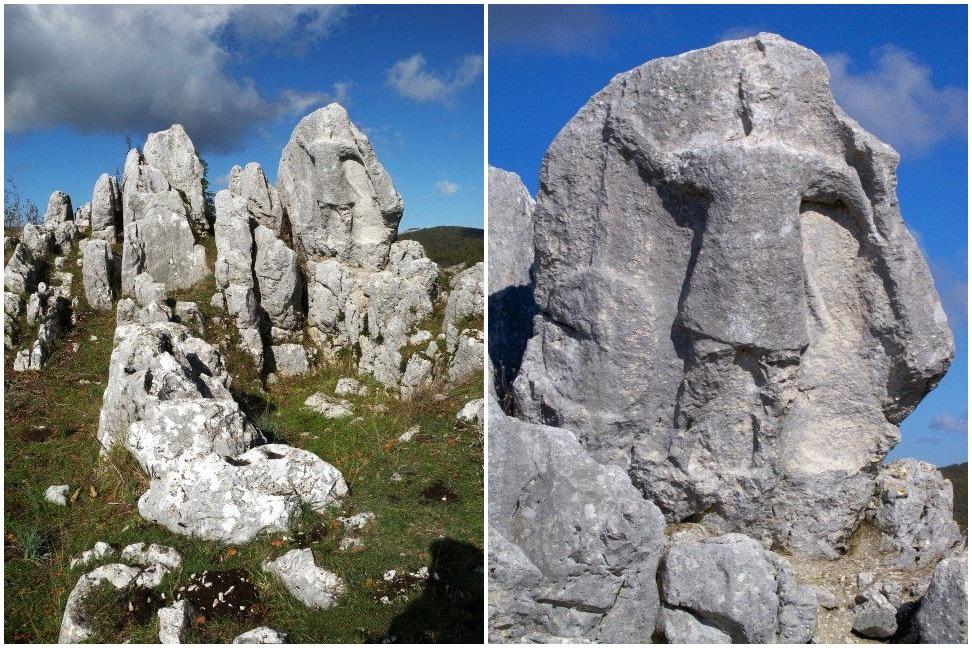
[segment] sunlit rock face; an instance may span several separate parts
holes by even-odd
[[[535,213],[535,297],[541,313],[514,386],[516,412],[531,421],[572,429],[599,462],[618,464],[671,521],[696,520],[719,532],[743,531],[768,543],[809,554],[834,555],[863,517],[879,463],[899,439],[898,425],[942,378],[955,347],[926,263],[902,219],[895,192],[898,155],[851,119],[833,102],[826,65],[814,52],[771,33],[649,62],[617,76],[567,123],[545,155]]]

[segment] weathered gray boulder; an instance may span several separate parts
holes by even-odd
[[[23,311],[23,301],[19,294],[5,290],[4,295],[4,345],[6,349],[10,350],[14,348],[15,338],[18,333],[18,319]]]
[[[122,230],[123,217],[122,198],[120,189],[114,177],[104,172],[98,179],[94,187],[90,207],[90,222],[91,238],[113,241]]]
[[[373,270],[384,269],[403,209],[402,199],[392,185],[391,179],[379,162],[366,136],[351,122],[345,109],[337,104],[331,104],[306,116],[299,122],[283,152],[279,164],[277,189],[292,230],[295,249],[304,254],[310,262],[334,258],[346,265]]]
[[[669,643],[687,643],[705,638],[728,637],[731,643],[809,643],[816,628],[816,593],[812,586],[799,585],[786,559],[764,549],[754,540],[741,534],[730,534],[714,538],[700,538],[687,535],[676,535],[659,568],[664,631]],[[668,613],[678,611],[670,620]]]
[[[892,581],[881,581],[868,584],[858,593],[853,610],[853,621],[852,628],[854,632],[861,636],[874,639],[889,639],[897,633],[899,609],[903,603],[900,586]]]
[[[489,426],[489,638],[491,642],[568,640],[573,642],[650,643],[659,607],[654,573],[662,550],[664,521],[660,511],[631,485],[629,477],[616,466],[602,466],[593,460],[569,431],[524,423],[504,415],[495,402],[488,403]]]
[[[493,367],[495,386],[504,394],[517,374],[526,345],[533,332],[533,318],[537,310],[530,273],[534,259],[533,232],[533,214],[536,204],[519,177],[514,173],[490,166],[488,170],[489,224],[489,255],[490,263],[488,271],[489,333],[488,337],[489,357]]]
[[[945,558],[935,567],[929,588],[922,600],[914,619],[914,625],[921,643],[945,643],[968,644],[968,554],[967,549],[962,554]]]
[[[252,630],[245,632],[238,636],[233,641],[234,644],[280,644],[285,643],[286,634],[264,626],[260,626]]]
[[[295,252],[284,244],[271,230],[262,225],[257,225],[253,233],[256,249],[253,270],[259,289],[260,306],[266,313],[273,327],[289,331],[296,331],[302,328],[304,323],[304,314],[302,309],[305,288]]]
[[[443,321],[442,329],[446,336],[446,348],[449,353],[454,353],[459,343],[460,332],[468,326],[464,324],[473,318],[482,316],[484,307],[484,264],[480,262],[463,271],[455,277],[448,299]]]
[[[44,216],[43,224],[48,227],[69,221],[73,221],[74,213],[69,195],[62,191],[54,191],[50,196]]]
[[[138,509],[143,518],[161,524],[173,532],[226,543],[247,543],[262,532],[285,532],[303,505],[321,513],[337,504],[349,491],[340,472],[313,453],[281,444],[266,444],[233,457],[222,457],[216,454],[207,454],[196,460],[182,463],[177,470],[168,471],[153,479],[148,490],[139,498]]]
[[[484,346],[481,331],[466,330],[458,338],[457,346],[454,354],[451,359],[447,372],[447,379],[451,382],[458,382],[470,376],[481,375],[483,368]]]
[[[329,419],[337,419],[349,417],[353,415],[353,407],[349,401],[342,399],[338,399],[332,398],[323,393],[319,392],[307,398],[304,403],[305,407],[314,411]]]
[[[127,154],[123,173],[122,194],[123,227],[127,226],[133,217],[133,207],[131,203],[131,197],[137,193],[159,193],[171,190],[171,186],[159,169],[146,163],[140,151],[133,147]]]
[[[90,202],[83,205],[75,210],[74,221],[79,230],[82,234],[90,228],[92,207]]]
[[[188,628],[194,615],[193,607],[188,600],[182,599],[170,606],[161,608],[157,611],[159,631],[159,642],[163,644],[180,644],[183,640],[183,635]]]
[[[250,162],[244,167],[234,166],[230,174],[229,191],[245,200],[247,209],[260,224],[269,229],[277,235],[284,234],[281,230],[282,222],[282,207],[275,187],[268,182],[261,166],[255,162]]]
[[[21,238],[21,243],[36,257],[43,257],[54,252],[54,233],[44,226],[28,223],[23,228]]]
[[[953,517],[953,501],[952,486],[933,465],[912,459],[901,459],[882,467],[878,474],[875,494],[867,516],[874,526],[881,531],[881,549],[891,553],[893,565],[898,568],[913,569],[926,566],[939,559],[961,541],[962,533]]]
[[[15,248],[4,270],[4,284],[5,290],[19,295],[35,290],[37,285],[37,262],[34,256],[23,243],[18,243]]]
[[[209,230],[205,209],[202,181],[205,171],[202,163],[191,140],[182,125],[174,124],[167,130],[148,134],[142,154],[145,163],[159,170],[168,183],[182,198],[188,207],[187,215],[197,231],[204,232]]]
[[[902,219],[895,190],[898,155],[848,117],[833,101],[825,62],[812,51],[770,33],[648,62],[616,77],[564,127],[545,155],[534,219],[536,300],[541,310],[514,387],[516,409],[531,420],[574,430],[597,461],[619,465],[672,522],[692,518],[719,532],[742,531],[763,541],[806,554],[835,556],[862,518],[875,486],[873,467],[899,439],[898,425],[948,369],[955,347],[926,263]]]
[[[82,277],[85,297],[90,307],[96,310],[108,311],[112,309],[115,295],[114,278],[114,257],[110,245],[107,240],[93,238],[84,244],[83,253]]]
[[[345,591],[344,581],[335,574],[317,566],[310,548],[291,550],[276,560],[265,563],[263,569],[279,578],[285,587],[293,596],[307,607],[323,610],[333,607],[337,602],[337,597]]]
[[[180,289],[192,287],[209,273],[204,246],[196,244],[183,199],[176,190],[154,193],[137,192],[130,195],[128,204],[131,208],[131,215],[126,220],[124,235],[121,272],[121,291],[125,296],[132,293],[135,277],[143,271],[170,289]]]
[[[275,345],[270,348],[276,370],[281,374],[285,376],[293,376],[305,374],[310,370],[310,367],[306,350],[302,345],[293,343],[284,343],[286,344]]]

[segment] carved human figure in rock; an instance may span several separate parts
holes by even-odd
[[[895,193],[897,154],[847,116],[832,99],[826,65],[815,53],[771,33],[645,63],[615,78],[566,125],[545,155],[535,213],[536,299],[541,312],[514,387],[516,410],[526,419],[573,430],[598,461],[620,465],[670,521],[695,520],[718,532],[742,531],[767,543],[814,555],[835,555],[862,518],[874,488],[875,466],[899,440],[898,425],[945,373],[953,354],[953,341],[925,262],[903,222]]]

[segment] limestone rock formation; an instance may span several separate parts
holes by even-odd
[[[102,239],[113,242],[117,235],[121,233],[123,220],[121,191],[114,177],[106,173],[99,176],[94,188],[90,208],[90,221],[91,239]]]
[[[239,408],[228,388],[230,381],[219,352],[203,340],[193,337],[185,326],[169,321],[172,313],[158,300],[165,297],[160,284],[138,281],[143,305],[119,320],[99,424],[98,438],[105,450],[119,442],[131,452],[151,480],[148,491],[141,496],[138,507],[142,517],[163,525],[172,531],[208,539],[242,543],[267,530],[284,530],[303,505],[321,512],[339,501],[348,491],[340,472],[312,453],[280,444],[259,445],[266,441]]]
[[[929,588],[921,602],[914,621],[919,639],[923,643],[945,643],[968,644],[968,554],[967,549],[962,554],[945,558],[935,567]]]
[[[938,560],[962,540],[962,532],[953,518],[952,484],[931,464],[911,459],[900,459],[881,469],[877,478],[876,491],[867,517],[882,534],[882,548],[892,554],[894,566],[902,569],[924,567]]]
[[[34,256],[24,243],[18,243],[15,248],[4,270],[4,284],[5,290],[19,295],[35,290],[37,285],[37,262]]]
[[[337,104],[331,104],[306,116],[299,122],[281,156],[278,172],[278,193],[293,232],[295,249],[312,262],[333,258],[348,266],[372,270],[383,270],[403,212],[402,201],[385,169],[381,166],[367,138],[351,121],[345,109]]]
[[[534,201],[519,177],[514,173],[490,166],[488,170],[489,224],[489,272],[488,283],[489,333],[488,338],[489,356],[494,374],[494,384],[504,394],[518,373],[521,358],[533,330],[533,318],[537,311],[531,274],[534,259],[533,226]]]
[[[204,247],[196,242],[196,233],[205,234],[209,229],[202,192],[203,167],[190,140],[182,127],[178,123],[166,131],[149,134],[144,152],[132,148],[126,159],[121,197],[123,215],[123,247],[121,281],[121,293],[131,295],[132,283],[139,273],[146,272],[169,288],[188,288],[201,281],[208,272]]]
[[[276,575],[292,595],[307,607],[323,610],[333,607],[337,601],[337,597],[345,591],[345,583],[335,574],[316,566],[311,548],[294,549],[277,559],[264,564],[263,570]]]
[[[206,214],[202,183],[205,170],[192,142],[182,125],[174,124],[167,130],[148,134],[142,154],[145,163],[159,170],[168,183],[181,197],[188,207],[188,216],[198,232],[206,232],[209,228]]]
[[[489,537],[489,641],[650,642],[659,608],[655,574],[663,543],[663,516],[653,504],[643,498],[620,467],[599,465],[588,455],[573,434],[566,430],[528,424],[506,416],[493,400],[488,404],[490,497],[488,503]]]
[[[83,244],[83,255],[82,274],[85,297],[90,307],[96,310],[108,311],[112,309],[115,294],[114,273],[114,256],[107,240],[94,238]]]
[[[660,583],[662,605],[662,630],[670,643],[810,643],[816,626],[816,592],[812,587],[799,584],[786,560],[763,548],[752,538],[739,534],[700,539],[687,534],[675,536],[662,562]]]
[[[613,79],[562,130],[545,155],[534,219],[536,300],[541,310],[514,386],[516,410],[529,420],[572,430],[595,459],[621,467],[672,523],[691,518],[718,532],[741,531],[767,544],[810,555],[835,556],[863,517],[874,488],[874,466],[899,439],[898,425],[948,369],[955,347],[926,263],[901,217],[895,190],[898,155],[851,119],[833,101],[826,64],[814,52],[770,33],[648,62]]]
[[[277,235],[289,235],[289,232],[282,231],[283,220],[282,207],[276,188],[268,182],[261,166],[255,162],[250,162],[244,167],[234,166],[230,173],[229,191],[235,195],[240,196],[246,201],[246,208],[252,214],[259,224],[269,229]]]
[[[61,191],[56,191],[51,194],[44,216],[43,223],[46,227],[50,227],[73,220],[74,216],[71,200],[69,195]]]

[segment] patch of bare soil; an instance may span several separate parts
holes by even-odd
[[[176,600],[188,600],[192,605],[197,615],[212,618],[225,615],[240,617],[251,616],[259,613],[259,595],[248,574],[242,570],[229,570],[225,571],[205,571],[197,575],[193,573],[188,585],[177,587]]]

